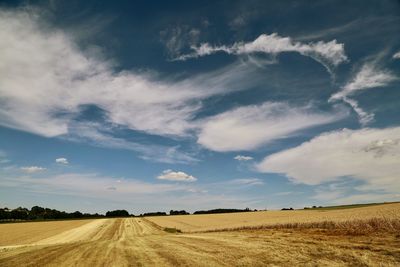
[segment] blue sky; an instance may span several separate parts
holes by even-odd
[[[0,1],[0,206],[17,207],[38,205],[71,211],[100,212],[121,208],[137,213],[175,209],[195,210],[217,208],[275,208],[400,200],[400,5],[398,1],[239,1],[134,1]]]

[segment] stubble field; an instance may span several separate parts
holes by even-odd
[[[80,221],[44,222],[17,224],[0,224],[0,266],[291,266],[400,266],[400,236],[397,223],[400,219],[400,204],[388,204],[355,209],[324,211],[275,211],[212,215],[197,215],[139,218],[104,219]],[[363,227],[362,221],[366,222],[364,228],[369,228],[368,232],[343,231],[350,226]],[[184,233],[167,233],[163,227],[179,227]]]

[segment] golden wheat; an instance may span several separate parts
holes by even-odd
[[[209,231],[224,229],[232,229],[244,227],[265,227],[269,225],[290,224],[296,224],[319,223],[328,222],[341,223],[345,224],[354,220],[358,220],[381,219],[390,221],[391,219],[400,220],[400,203],[393,203],[359,208],[331,210],[306,210],[284,211],[266,211],[219,214],[193,215],[165,216],[161,217],[145,217],[150,221],[165,228],[176,228],[188,233],[190,232]]]
[[[209,218],[214,232],[190,233],[179,233],[158,225],[153,222],[155,218],[142,218],[104,219],[88,221],[81,225],[74,225],[78,221],[65,221],[73,227],[62,231],[54,231],[56,222],[30,223],[34,225],[42,225],[41,231],[52,230],[51,237],[48,232],[43,239],[37,241],[36,232],[30,230],[29,224],[2,224],[2,231],[11,235],[15,232],[19,238],[12,243],[8,237],[7,246],[0,247],[0,266],[400,266],[400,237],[398,233],[400,226],[398,210],[399,205],[383,205],[374,209],[352,209],[350,213],[341,209],[342,217],[335,211],[320,212],[322,217],[313,211],[277,212],[259,212],[238,214],[173,216],[163,218],[162,222],[182,220],[192,222],[199,218],[203,227],[190,226],[190,229],[204,230],[204,220]],[[247,217],[247,224],[231,229]],[[270,223],[265,223],[266,213]],[[15,225],[25,225],[16,230]],[[251,219],[258,219],[254,225]],[[308,214],[311,220],[305,220]]]

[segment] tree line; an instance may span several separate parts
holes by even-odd
[[[0,208],[0,220],[46,220],[69,219],[92,218],[100,218],[105,216],[97,213],[93,214],[87,213],[82,213],[78,211],[73,212],[69,213],[64,211],[59,211],[55,209],[45,208],[37,206],[33,206],[30,210],[26,208],[21,207],[15,208],[17,209]]]
[[[71,212],[60,211],[55,209],[45,208],[39,206],[35,206],[30,209],[19,207],[15,209],[0,208],[0,221],[20,221],[43,220],[75,219],[94,218],[117,217],[132,217],[136,216],[125,210],[119,210],[107,211],[105,215],[96,213],[93,214],[89,213],[83,213],[79,211]],[[247,208],[245,209],[222,209],[202,210],[194,212],[193,214],[205,214],[222,213],[241,212],[245,212],[254,211]],[[149,212],[138,215],[141,217],[144,216],[167,216],[168,214],[165,212]],[[169,215],[185,215],[189,215],[190,213],[184,210],[170,210]]]

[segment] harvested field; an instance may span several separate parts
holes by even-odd
[[[366,220],[380,218],[385,220],[396,219],[400,219],[400,203],[393,203],[380,205],[349,209],[327,210],[305,210],[283,211],[263,211],[255,212],[235,213],[217,214],[195,215],[162,216],[156,217],[145,217],[149,220],[163,227],[176,228],[184,232],[190,232],[209,231],[225,229],[234,229],[246,227],[257,227],[271,225],[276,225],[293,223],[300,224],[322,222],[344,222],[359,219]]]
[[[32,242],[36,236],[35,232],[30,231],[29,223],[26,223],[25,232],[19,228],[20,239],[13,243],[3,235],[2,245],[7,241],[7,245],[0,247],[0,266],[400,266],[400,234],[378,224],[367,234],[349,235],[345,232],[335,230],[337,223],[327,227],[322,223],[296,223],[291,219],[286,221],[281,218],[280,228],[273,224],[268,227],[244,227],[240,229],[200,233],[179,233],[170,229],[164,232],[164,228],[145,218],[122,218],[120,219],[101,219],[88,221],[81,225],[76,225],[65,231],[56,233],[43,239]],[[258,213],[248,213],[244,214],[222,214],[224,225],[229,225],[227,220],[233,217],[249,215]],[[4,224],[1,231],[14,230],[14,224]],[[385,211],[395,211],[399,206],[386,206]],[[196,216],[189,215],[184,218],[192,219],[212,215]],[[380,218],[376,220],[398,220],[395,213],[391,219]],[[49,223],[40,222],[31,224],[42,224],[42,232]],[[179,218],[184,216],[172,216],[164,219]],[[72,225],[78,221],[64,221]],[[372,218],[358,221],[370,222]]]
[[[0,246],[11,245],[29,244],[43,239],[48,238],[71,229],[77,228],[94,220],[70,220],[68,221],[59,221],[37,222],[11,223],[6,223],[0,224]]]

